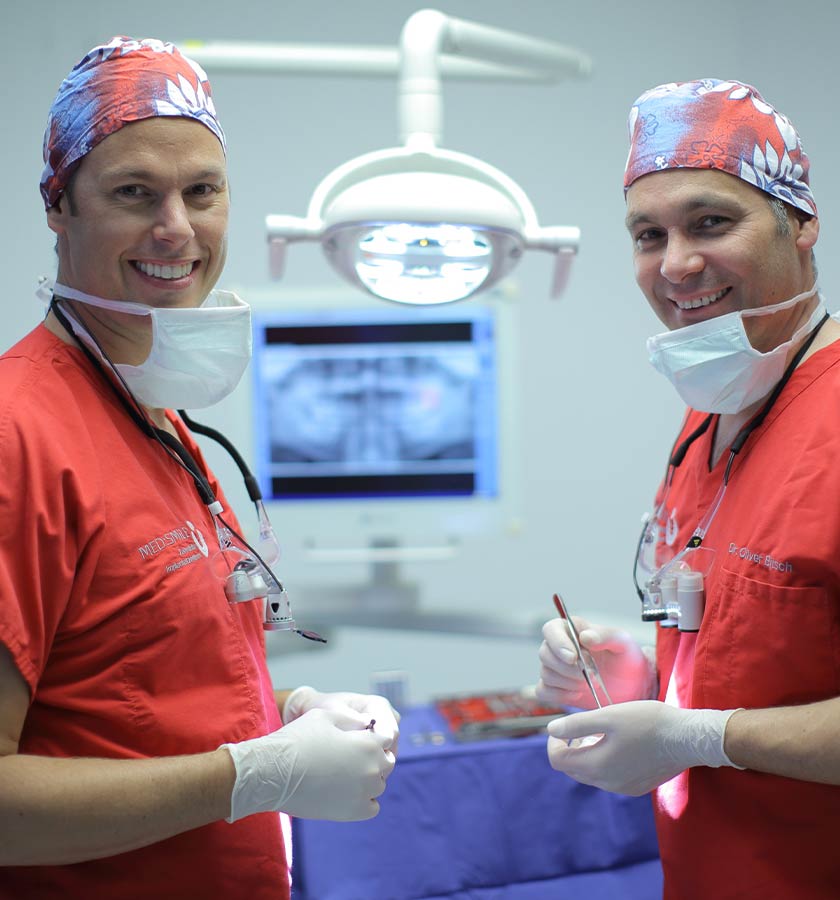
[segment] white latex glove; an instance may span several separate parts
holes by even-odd
[[[597,665],[613,703],[655,698],[657,684],[654,662],[627,633],[611,628],[592,624],[579,617],[573,617],[582,646],[590,651]],[[564,620],[558,617],[547,622],[542,629],[544,639],[539,651],[541,666],[539,679],[536,689],[537,697],[543,702],[556,705],[593,708],[595,703],[581,672],[578,657]]]
[[[375,720],[374,732],[384,739],[383,747],[396,755],[398,742],[400,716],[386,698],[376,695],[371,695],[348,692],[321,692],[310,686],[305,685],[293,690],[286,700],[282,712],[282,719],[284,723],[292,722],[305,712],[316,709],[334,710],[359,715],[367,726],[371,719]]]
[[[727,721],[735,710],[679,709],[658,701],[635,701],[608,706],[599,710],[577,713],[553,720],[547,727],[549,735],[547,751],[551,766],[580,782],[612,792],[637,796],[647,793],[689,767],[698,766],[741,768],[730,761],[724,751],[724,735]]]
[[[232,793],[230,823],[257,812],[282,811],[297,817],[341,821],[354,821],[372,818],[379,812],[379,805],[376,799],[385,789],[385,783],[395,764],[394,754],[385,749],[386,738],[367,729],[364,716],[333,710],[316,709],[302,715],[281,729],[265,736],[237,743],[223,745],[230,753],[236,769],[236,779]]]

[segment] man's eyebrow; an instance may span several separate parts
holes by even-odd
[[[625,219],[625,226],[627,230],[632,232],[636,227],[642,223],[648,223],[651,221],[650,216],[644,213],[637,213],[632,215],[628,215]]]
[[[117,167],[104,171],[103,177],[109,180],[118,181],[138,181],[143,182],[155,180],[158,176],[150,170],[142,168],[122,168]],[[191,174],[187,180],[192,183],[204,181],[217,181],[226,182],[226,173],[222,167],[210,167]]]
[[[708,193],[694,196],[688,200],[679,207],[679,212],[683,214],[689,214],[701,209],[706,210],[712,209],[725,212],[736,213],[744,209],[737,199],[713,193]],[[655,214],[642,210],[626,217],[625,222],[626,228],[631,231],[641,223],[655,223],[658,218]]]
[[[194,182],[207,181],[217,181],[226,182],[226,172],[224,168],[212,168],[206,169],[192,176],[189,180]]]

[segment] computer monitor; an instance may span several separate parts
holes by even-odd
[[[495,497],[498,492],[498,425],[496,325],[492,310],[479,306],[448,311],[404,310],[382,306],[377,308],[255,312],[253,375],[256,473],[264,498],[275,501],[383,500],[392,498]]]
[[[247,402],[252,428],[251,462],[284,553],[278,569],[294,589],[301,614],[327,608],[393,610],[415,608],[426,595],[435,603],[459,565],[480,573],[483,559],[501,558],[511,537],[520,531],[516,355],[516,299],[497,297],[431,308],[402,307],[346,291],[284,288],[239,291],[253,308],[254,348]],[[238,408],[228,428],[240,419]]]

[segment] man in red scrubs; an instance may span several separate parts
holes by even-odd
[[[578,619],[581,643],[592,652],[613,704],[567,716],[549,725],[548,753],[552,766],[579,781],[633,796],[652,791],[668,898],[836,898],[840,889],[840,861],[834,841],[840,816],[840,385],[840,325],[824,311],[813,254],[819,228],[807,157],[792,124],[747,84],[708,79],[660,86],[640,96],[630,113],[630,149],[624,184],[637,283],[667,330],[647,342],[651,363],[672,382],[688,408],[639,548],[637,587],[647,619],[658,621],[655,656],[614,630]],[[545,700],[589,708],[595,706],[564,624],[559,618],[544,626],[539,691]]]
[[[349,821],[374,817],[397,751],[398,718],[385,699],[366,695],[319,692],[309,686],[274,692],[265,662],[262,601],[229,603],[232,563],[248,560],[235,516],[176,409],[208,406],[234,389],[251,354],[249,307],[231,293],[213,290],[225,261],[228,201],[224,139],[204,72],[169,43],[116,38],[88,53],[63,82],[49,115],[41,185],[49,226],[57,237],[58,269],[56,282],[42,291],[49,305],[46,320],[0,358],[0,834],[0,898],[289,898],[286,815]]]

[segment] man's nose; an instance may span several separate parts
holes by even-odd
[[[153,229],[155,239],[172,244],[181,244],[195,235],[188,209],[182,195],[165,196],[158,207],[155,223]]]
[[[685,236],[669,233],[660,266],[660,271],[663,277],[673,284],[679,284],[687,277],[702,271],[705,263],[703,256],[695,242]]]

